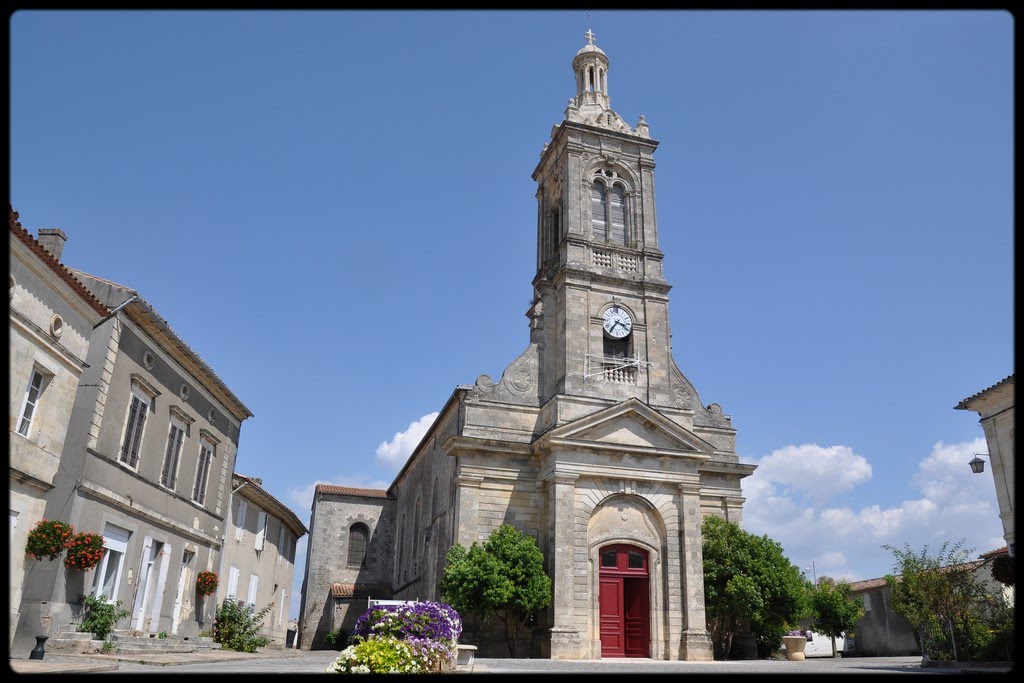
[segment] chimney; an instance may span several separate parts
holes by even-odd
[[[39,228],[37,241],[59,262],[63,248],[67,240],[67,236],[62,230],[55,228]]]
[[[262,485],[262,478],[256,477],[250,477],[250,478],[255,485],[260,486]]]

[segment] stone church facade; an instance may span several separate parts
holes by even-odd
[[[299,646],[316,648],[327,630],[352,626],[370,598],[439,599],[437,585],[449,547],[482,542],[501,524],[510,524],[536,539],[553,585],[553,603],[540,618],[525,649],[535,656],[569,659],[633,656],[659,659],[710,660],[712,651],[704,614],[701,521],[708,514],[741,523],[741,479],[755,470],[735,453],[735,428],[717,403],[706,405],[673,360],[668,311],[670,286],[663,276],[654,198],[654,141],[643,116],[633,128],[611,109],[608,88],[609,59],[588,34],[588,42],[572,60],[577,89],[534,170],[538,201],[537,260],[529,318],[530,343],[495,382],[484,374],[471,386],[458,386],[387,491],[320,486],[313,504]]]

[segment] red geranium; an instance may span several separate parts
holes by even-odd
[[[29,532],[26,547],[26,553],[38,560],[44,557],[50,560],[56,559],[64,550],[74,533],[72,526],[59,521],[43,519]]]
[[[212,594],[216,591],[218,585],[218,581],[216,573],[209,571],[202,571],[197,575],[196,584],[196,591],[200,596],[204,596]]]
[[[70,539],[67,544],[67,554],[64,561],[66,567],[85,571],[97,565],[106,551],[103,545],[103,537],[97,533],[81,532]]]

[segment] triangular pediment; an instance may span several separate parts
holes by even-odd
[[[715,449],[712,445],[689,430],[672,421],[637,399],[631,398],[626,401],[551,430],[542,438],[551,444],[564,443],[583,445],[590,443],[606,446],[621,446],[628,449],[651,450],[666,452],[691,452],[710,453]]]

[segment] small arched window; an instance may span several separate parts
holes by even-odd
[[[362,567],[366,564],[369,530],[364,524],[358,523],[351,526],[349,530],[348,564]]]

